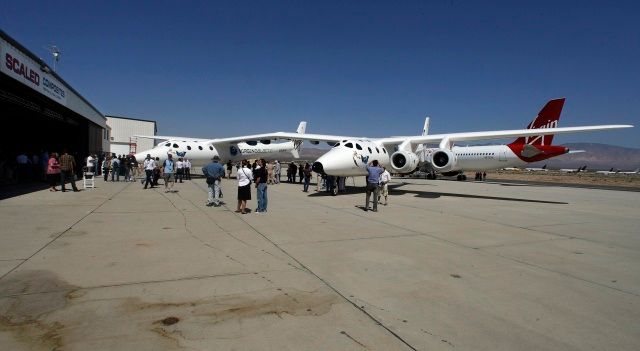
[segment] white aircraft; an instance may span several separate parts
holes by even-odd
[[[587,167],[587,165],[584,165],[576,169],[568,169],[562,168],[564,169],[559,169],[559,172],[568,173],[578,173],[586,171]]]
[[[309,140],[313,145],[323,141],[335,146],[315,161],[312,168],[316,172],[334,176],[363,176],[367,174],[366,167],[369,162],[375,159],[383,165],[390,167],[393,173],[407,174],[416,171],[421,165],[428,164],[441,174],[460,174],[464,169],[477,170],[497,169],[513,166],[519,167],[531,162],[535,162],[569,152],[567,147],[550,145],[553,135],[570,133],[609,130],[634,127],[630,125],[602,125],[558,128],[556,124],[565,99],[550,100],[527,129],[440,134],[381,138],[374,138],[330,135],[306,134],[299,139]],[[516,141],[507,145],[456,147],[453,143],[460,142],[508,138],[517,137]],[[289,133],[273,133],[254,136],[261,139],[294,139],[296,135]],[[439,143],[439,147],[432,149],[423,148],[425,143]]]
[[[640,173],[640,169],[636,169],[635,171],[626,171],[618,172],[618,174],[622,174],[629,175],[636,174]]]
[[[524,169],[527,171],[533,172],[542,171],[548,171],[546,163],[543,167],[529,167]]]
[[[291,152],[295,159],[299,157],[299,151],[302,144],[301,136],[305,134],[306,122],[302,121],[299,125],[296,133],[290,133],[291,137],[288,142],[278,143],[271,143],[271,139],[261,139],[257,136],[251,135],[227,138],[211,139],[204,139],[167,136],[149,136],[137,135],[137,137],[165,140],[151,149],[136,153],[135,157],[138,162],[142,162],[148,154],[153,158],[159,157],[162,162],[170,153],[175,158],[185,158],[189,159],[193,167],[202,166],[210,162],[213,157],[217,155],[224,161],[263,157],[276,153]]]
[[[631,175],[640,173],[640,168],[635,170],[636,171],[626,171],[614,170],[614,168],[612,168],[608,171],[597,171],[594,173],[599,174],[608,175],[612,174],[616,174]]]

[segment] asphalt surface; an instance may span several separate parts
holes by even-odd
[[[117,183],[97,181],[97,188],[65,193],[40,190],[0,200],[0,345],[7,350],[543,350],[637,350],[640,340],[640,197],[639,192],[506,182],[459,182],[393,179],[388,206],[380,205],[377,212],[365,211],[361,180],[348,180],[348,192],[335,197],[313,191],[304,193],[300,184],[269,185],[268,214],[235,214],[236,180],[223,180],[224,207],[205,207],[206,183],[200,179],[176,185],[177,192],[166,194],[162,188],[144,190],[139,182]],[[255,192],[249,206],[256,207]]]

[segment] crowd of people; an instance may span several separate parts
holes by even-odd
[[[64,150],[60,155],[56,152],[35,154],[19,154],[12,163],[5,157],[0,158],[0,180],[15,179],[22,181],[32,179],[47,180],[50,191],[67,191],[67,184],[71,185],[71,191],[79,191],[75,182],[82,176],[102,176],[105,181],[119,182],[121,177],[124,182],[140,181],[144,189],[159,187],[160,178],[164,181],[164,192],[174,192],[174,185],[191,179],[191,161],[185,158],[175,158],[170,154],[163,162],[148,155],[141,164],[131,155],[120,155],[105,153],[100,155],[90,154],[79,165],[75,156]],[[223,195],[220,183],[224,178],[231,179],[234,167],[238,184],[236,212],[241,214],[252,212],[247,206],[247,201],[252,199],[251,184],[254,186],[257,205],[253,213],[266,213],[268,208],[268,185],[280,184],[284,167],[286,174],[286,182],[302,184],[302,192],[308,192],[313,175],[311,165],[307,162],[297,164],[293,161],[283,165],[277,160],[269,161],[258,159],[252,163],[247,160],[234,163],[230,161],[221,165],[219,156],[215,156],[210,163],[201,168],[208,186],[207,205],[217,207],[225,203],[221,200]],[[391,174],[375,160],[366,167],[368,172],[366,190],[365,210],[377,211],[377,205],[383,197],[385,206],[388,202],[388,185]],[[324,190],[330,193],[345,192],[345,178],[317,174],[316,183],[316,191]],[[369,207],[371,201],[373,206]]]

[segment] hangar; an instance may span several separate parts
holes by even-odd
[[[156,121],[150,120],[146,120],[128,117],[106,115],[106,122],[111,130],[110,139],[110,145],[109,152],[118,155],[124,155],[135,154],[136,152],[150,149],[155,146],[153,139],[143,138],[137,138],[136,135],[156,136],[157,126]]]
[[[15,160],[15,156],[21,153],[38,155],[44,151],[61,151],[66,148],[82,160],[89,153],[100,153],[109,149],[109,132],[104,115],[101,113],[51,69],[47,64],[0,29],[0,109],[5,125],[1,129],[0,136],[3,141],[1,149],[2,159]]]

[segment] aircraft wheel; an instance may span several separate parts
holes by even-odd
[[[457,175],[457,179],[458,181],[462,181],[463,179],[462,180],[462,175]]]
[[[467,179],[466,175],[462,175],[462,180],[464,181],[468,180]]]

